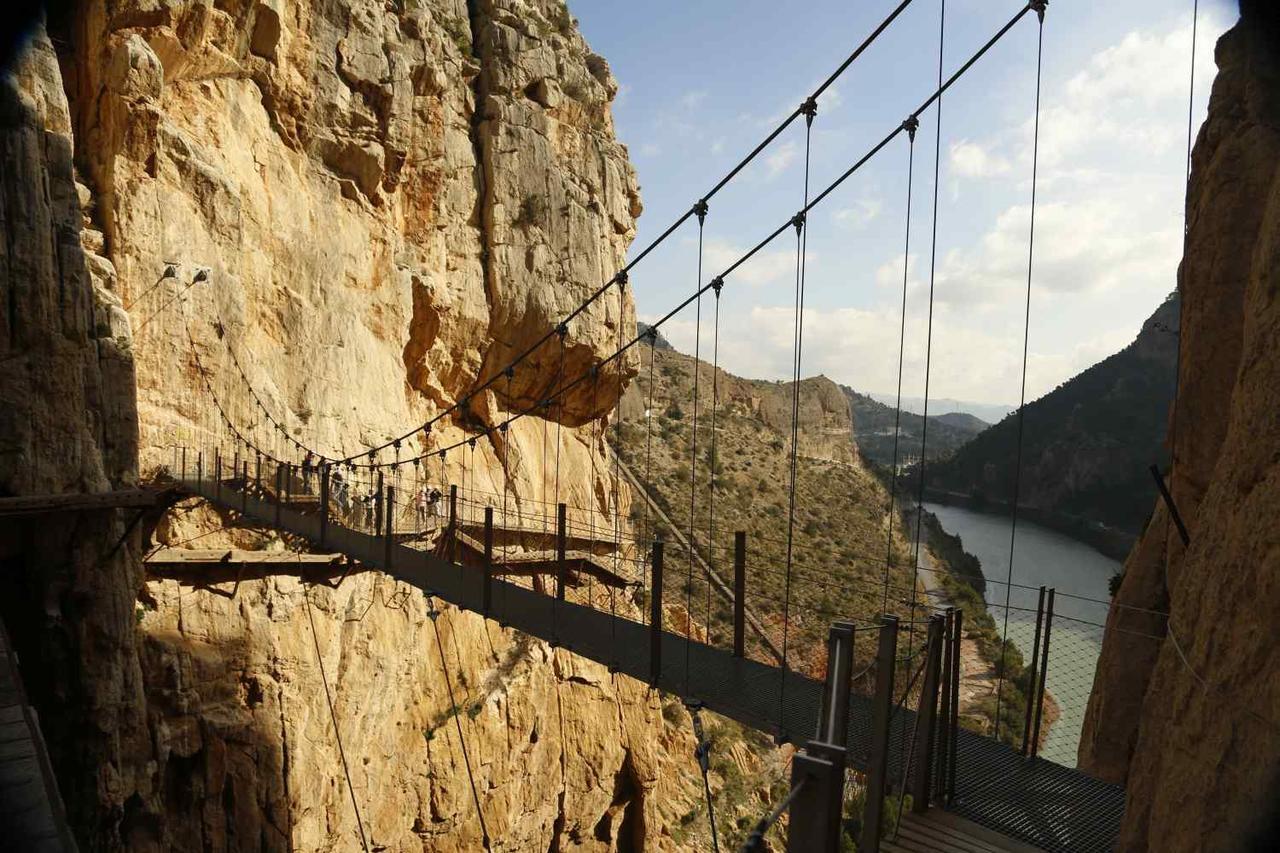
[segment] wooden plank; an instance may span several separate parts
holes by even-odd
[[[0,498],[0,516],[73,511],[89,511],[120,508],[146,508],[156,504],[160,492],[150,489],[127,489],[96,493],[73,493],[17,496]]]
[[[319,565],[330,566],[342,562],[344,555],[337,553],[319,554],[232,549],[198,549],[162,548],[147,557],[144,562],[148,567],[220,567],[239,565],[301,565],[312,567]]]

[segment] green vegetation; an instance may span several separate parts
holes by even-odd
[[[1147,467],[1168,462],[1164,443],[1168,412],[1174,391],[1179,303],[1175,292],[1147,321],[1136,340],[1123,350],[1093,366],[1026,407],[1022,429],[1022,472],[1019,484],[1019,504],[1050,513],[1060,526],[1086,533],[1090,527],[1105,526],[1139,534],[1156,499]],[[1006,504],[1013,491],[1019,429],[1015,415],[981,433],[947,460],[927,468],[930,487],[972,496],[993,505]]]
[[[905,410],[901,411],[842,385],[842,390],[849,398],[853,419],[855,438],[860,451],[866,459],[878,466],[890,469],[894,461],[895,425],[897,430],[897,459],[900,464],[920,456],[925,420],[922,416]],[[939,416],[929,415],[927,434],[928,456],[930,460],[946,458],[984,429],[988,424],[970,416],[953,413]]]

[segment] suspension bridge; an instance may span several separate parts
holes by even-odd
[[[479,378],[465,395],[397,435],[353,454],[301,439],[255,384],[218,318],[211,321],[230,369],[211,370],[185,298],[195,284],[218,285],[203,269],[139,326],[178,305],[204,412],[170,442],[173,457],[160,478],[166,485],[213,504],[235,522],[279,531],[299,546],[293,554],[165,548],[147,557],[152,573],[241,573],[247,569],[330,577],[354,570],[379,570],[422,591],[432,606],[450,604],[585,657],[682,699],[694,713],[704,782],[708,764],[697,711],[706,709],[798,746],[789,794],[747,841],[755,844],[786,809],[791,811],[789,850],[837,849],[848,769],[864,774],[867,792],[858,850],[876,851],[884,834],[901,850],[945,849],[968,831],[956,823],[928,823],[929,805],[998,833],[970,834],[973,849],[1019,849],[1012,840],[1049,851],[1110,850],[1124,805],[1124,790],[1038,755],[1053,621],[1053,594],[1037,608],[1029,674],[1017,688],[1029,694],[1020,747],[1004,723],[1009,601],[996,676],[994,732],[973,732],[960,724],[965,634],[962,612],[923,593],[919,518],[914,526],[912,576],[904,619],[888,615],[893,518],[898,518],[896,444],[884,578],[884,614],[842,612],[802,603],[801,588],[821,581],[806,575],[794,550],[808,216],[864,167],[896,144],[905,146],[907,215],[903,276],[903,339],[915,150],[922,115],[935,110],[932,244],[935,256],[942,99],[999,41],[1031,29],[1036,45],[1035,105],[1037,151],[1040,107],[1040,68],[1047,1],[1029,0],[948,75],[944,66],[945,0],[940,8],[937,84],[828,185],[811,187],[810,158],[819,99],[914,0],[901,0],[868,36],[752,150],[630,261],[500,369]],[[695,358],[703,357],[703,305],[711,301],[711,363],[718,368],[721,301],[742,266],[788,234],[795,243],[795,317],[784,561],[768,568],[783,579],[780,619],[757,616],[749,603],[745,536],[735,536],[732,577],[717,572],[714,471],[706,473],[709,530],[696,532],[699,468],[715,458],[718,387],[714,368],[708,408],[694,371],[688,529],[665,518],[666,536],[648,519],[659,508],[645,495],[647,522],[639,534],[624,514],[623,483],[639,480],[611,453],[612,489],[585,507],[559,500],[559,452],[541,462],[555,467],[556,499],[538,502],[517,494],[510,480],[508,430],[525,418],[561,432],[566,398],[616,375],[620,417],[624,359],[652,354],[660,328],[687,309],[695,312]],[[704,272],[703,230],[716,195],[797,122],[804,131],[803,203],[730,264],[709,277]],[[590,306],[615,297],[621,314],[632,271],[660,245],[691,224],[697,228],[696,287],[643,333],[628,338],[619,322],[615,349],[575,375],[565,376],[565,342]],[[814,669],[795,661],[798,625],[829,624],[826,664]],[[547,363],[560,365],[553,384],[527,406],[516,406],[512,379]],[[476,487],[474,453],[480,442],[492,447],[507,477],[500,492]],[[719,643],[710,631],[712,589],[731,613],[732,641]],[[915,815],[885,832],[884,800],[909,793]],[[696,632],[691,600],[696,565],[708,595],[706,631]],[[1033,155],[1027,265],[1028,318],[1033,267],[1036,159]],[[507,409],[478,424],[471,404],[488,393]],[[710,421],[710,452],[699,453],[698,418]],[[717,845],[711,787],[706,785],[711,838]],[[604,445],[603,425],[591,425],[593,445]],[[484,805],[473,783],[476,813],[483,827]],[[756,660],[748,651],[748,638],[764,651]],[[672,624],[671,611],[683,606],[682,624]],[[155,286],[177,277],[169,267]]]

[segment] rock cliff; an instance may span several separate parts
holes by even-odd
[[[605,60],[589,50],[560,0],[85,0],[34,42],[3,90],[5,350],[3,487],[8,494],[99,490],[132,483],[172,464],[174,446],[209,441],[225,428],[207,396],[196,364],[207,366],[228,417],[278,454],[296,442],[339,456],[383,442],[461,400],[465,410],[401,450],[407,456],[451,441],[537,401],[635,329],[631,294],[615,286],[490,392],[475,390],[619,269],[641,208],[634,173],[613,131],[609,104],[618,90]],[[374,572],[304,583],[295,575],[145,579],[140,535],[123,512],[3,528],[4,560],[16,566],[4,611],[27,660],[41,661],[35,698],[53,735],[58,775],[85,850],[354,850],[469,850],[482,842],[469,774],[495,850],[665,849],[701,843],[691,827],[672,835],[701,799],[687,718],[632,681],[433,601]],[[472,488],[509,491],[521,509],[552,496],[547,464],[559,459],[558,499],[626,516],[631,496],[609,477],[599,425],[637,365],[625,360],[548,412],[559,446],[547,447],[544,418],[522,420],[496,444],[482,439],[468,463]],[[190,502],[140,524],[163,543],[287,547]],[[287,438],[264,422],[228,358],[233,354]],[[459,478],[463,459],[450,457],[441,476]]]
[[[1165,642],[1138,647],[1116,628],[1164,632],[1163,621],[1139,611],[1112,611],[1081,742],[1080,766],[1103,777],[1127,783],[1128,805],[1118,849],[1176,851],[1229,848],[1274,806],[1274,774],[1280,759],[1280,659],[1274,653],[1273,615],[1280,600],[1276,569],[1280,545],[1280,468],[1275,449],[1280,446],[1280,126],[1280,35],[1271,3],[1242,3],[1242,19],[1217,45],[1218,76],[1195,148],[1188,203],[1189,227],[1178,281],[1183,303],[1179,390],[1171,415],[1172,495],[1189,531],[1190,545],[1184,549],[1165,508],[1159,506],[1127,562],[1116,602],[1170,612]]]

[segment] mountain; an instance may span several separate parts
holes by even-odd
[[[928,408],[932,414],[958,412],[972,415],[988,424],[997,422],[1016,409],[1012,405],[996,403],[980,403],[949,398],[929,397]],[[902,397],[901,402],[902,410],[919,414],[923,414],[925,401],[923,397]],[[870,397],[892,408],[897,405],[897,396],[893,394],[869,393]]]
[[[894,463],[895,423],[897,427],[897,461],[900,466],[911,464],[920,458],[924,419],[921,415],[905,410],[899,414],[895,408],[845,386],[840,386],[850,402],[855,440],[863,457],[882,467],[889,468]],[[923,435],[929,459],[946,458],[989,425],[984,421],[961,411],[937,416],[930,415],[927,435]]]
[[[1109,527],[1133,536],[1140,532],[1150,512],[1153,487],[1148,468],[1153,463],[1165,466],[1168,457],[1164,446],[1167,414],[1174,392],[1179,301],[1174,293],[1152,314],[1130,346],[1096,364],[1026,407],[1018,504],[1037,511],[1037,518],[1067,529]],[[975,437],[951,457],[927,468],[929,488],[945,500],[946,493],[997,506],[1005,504],[1012,498],[1019,431],[1017,414],[1012,414]]]
[[[674,349],[668,340],[659,331],[655,333],[654,347],[659,350],[669,351]],[[654,328],[649,324],[637,320],[636,326],[638,335],[644,335]]]

